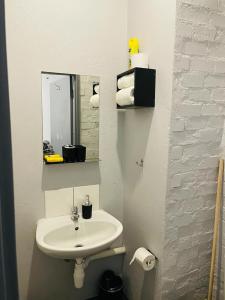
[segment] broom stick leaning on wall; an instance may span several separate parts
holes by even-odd
[[[218,176],[217,189],[216,198],[215,211],[214,228],[212,246],[211,262],[210,273],[209,283],[208,296],[207,300],[212,300],[213,289],[214,279],[215,265],[216,261],[217,245],[219,233],[220,220],[221,216],[221,208],[223,184],[224,164],[224,160],[220,158],[219,165]]]

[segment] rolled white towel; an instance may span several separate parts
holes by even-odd
[[[134,86],[134,73],[131,73],[133,74],[126,75],[118,79],[118,89],[123,89]]]
[[[95,93],[99,94],[100,85],[98,84],[99,85],[95,85],[94,88]]]
[[[99,94],[94,94],[96,95],[91,96],[90,101],[91,106],[94,108],[99,108]]]
[[[132,105],[134,104],[134,88],[133,86],[125,89],[122,89],[116,93],[116,103],[121,106]]]

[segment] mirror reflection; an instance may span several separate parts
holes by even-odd
[[[49,164],[56,163],[67,163],[91,161],[95,161],[99,159],[99,123],[100,81],[98,76],[50,73],[46,72],[42,74],[42,97],[43,119],[43,156],[45,163]]]

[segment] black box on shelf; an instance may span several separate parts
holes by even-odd
[[[130,108],[147,107],[155,107],[155,94],[156,74],[156,70],[154,69],[138,68],[134,68],[122,73],[117,76],[117,80],[127,75],[132,75],[130,74],[134,73],[134,103],[133,105],[129,105],[121,106],[117,104],[117,108],[120,109]],[[120,91],[119,90],[117,86],[117,91]]]

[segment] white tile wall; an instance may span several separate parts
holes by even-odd
[[[73,188],[64,188],[66,189],[61,189],[46,191],[45,194],[45,213],[46,217],[52,217],[70,214],[73,201]]]
[[[54,217],[63,215],[67,215],[71,213],[71,209],[73,205],[73,188],[74,190],[74,204],[78,206],[81,211],[81,206],[87,194],[90,196],[90,201],[91,201],[93,205],[93,209],[95,210],[99,208],[99,185],[90,185],[88,186],[82,186],[78,187],[61,189],[55,190],[45,191],[45,213],[46,217]]]
[[[79,205],[78,206],[81,210],[81,206],[85,198],[85,194],[86,196],[88,194],[90,197],[90,201],[92,202],[93,208],[94,210],[99,209],[99,185],[88,185],[90,186],[85,186],[75,187],[74,189],[75,205]]]

